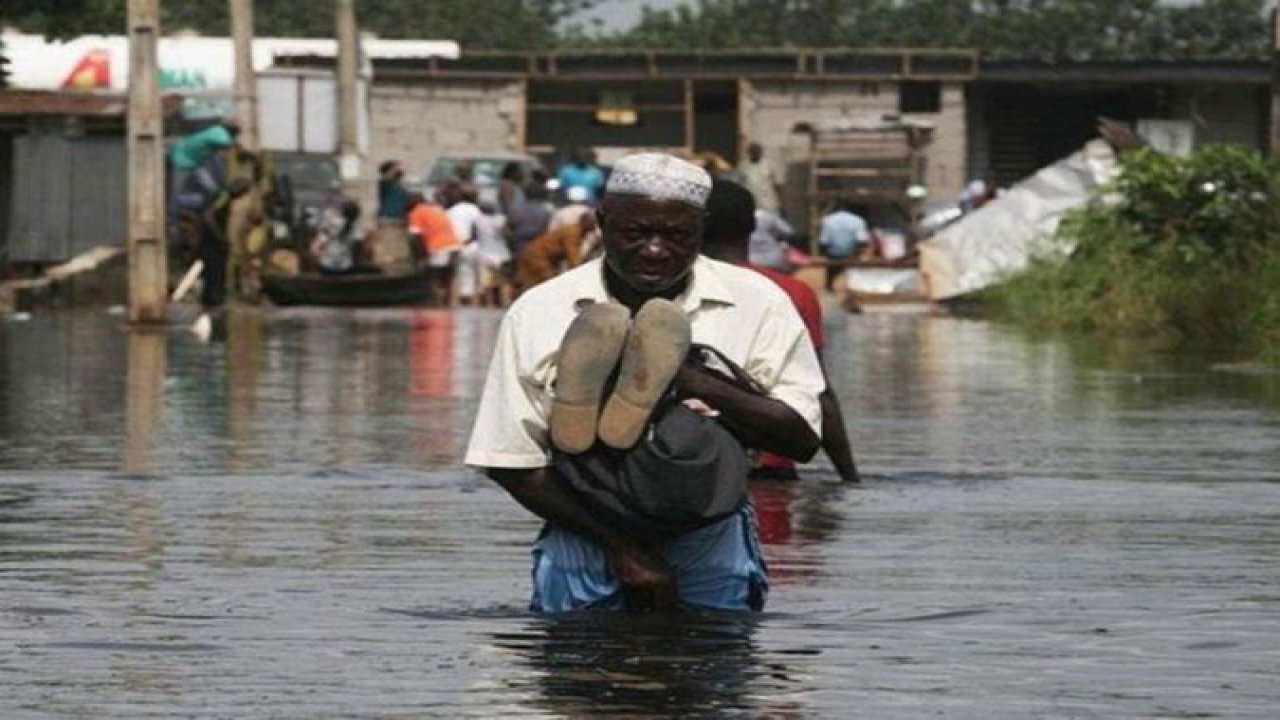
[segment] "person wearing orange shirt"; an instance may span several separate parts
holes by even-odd
[[[452,301],[453,277],[457,254],[461,251],[462,246],[455,234],[452,223],[442,208],[427,202],[423,193],[415,193],[409,198],[408,229],[411,240],[411,248],[419,265],[426,264],[429,268],[438,299],[447,307]]]
[[[562,226],[543,235],[530,243],[521,253],[518,259],[514,282],[517,294],[559,275],[563,270],[577,266],[590,256],[598,243],[597,220],[595,212],[586,212],[580,216],[577,223]]]

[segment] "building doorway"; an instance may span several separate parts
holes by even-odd
[[[738,130],[738,84],[729,80],[659,79],[627,80],[623,79],[589,80],[575,79],[531,79],[526,86],[525,144],[527,151],[539,155],[553,168],[566,161],[573,148],[585,146],[596,149],[602,164],[608,165],[621,154],[640,149],[658,150],[682,154],[713,152],[732,166],[737,160]]]

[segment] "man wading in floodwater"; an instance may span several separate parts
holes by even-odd
[[[587,609],[669,610],[682,606],[711,610],[760,610],[768,585],[753,509],[745,502],[720,520],[660,541],[632,535],[596,512],[569,487],[554,458],[568,454],[578,458],[627,456],[655,432],[646,425],[668,386],[678,398],[729,428],[742,444],[806,462],[819,448],[823,376],[804,325],[784,293],[758,273],[698,256],[711,178],[695,165],[661,154],[638,154],[620,160],[609,179],[599,213],[605,255],[525,293],[507,312],[499,333],[466,459],[547,523],[533,550],[533,609],[550,613]],[[758,386],[759,394],[683,362],[690,340],[714,348],[743,369]],[[616,368],[616,385],[606,390],[606,379]]]

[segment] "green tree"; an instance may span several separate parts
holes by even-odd
[[[356,0],[357,16],[362,29],[388,38],[453,39],[470,49],[526,49],[551,46],[557,40],[556,30],[565,19],[596,4],[598,0],[370,0]],[[61,37],[90,33],[119,34],[125,31],[125,0],[5,0],[0,6],[0,23],[14,24],[18,29]],[[255,32],[263,36],[331,37],[335,31],[331,4],[322,1],[258,0],[255,4]],[[167,30],[188,29],[207,35],[226,35],[229,31],[229,9],[225,0],[165,0],[162,4],[162,27]]]
[[[1204,0],[1200,3],[1171,5],[1157,0],[699,0],[661,11],[646,10],[637,28],[613,36],[595,37],[568,29],[565,21],[600,1],[596,0],[356,0],[361,28],[387,38],[444,38],[457,40],[465,49],[533,49],[567,45],[693,49],[763,47],[970,47],[980,50],[986,58],[1061,61],[1216,59],[1260,59],[1268,57],[1269,31],[1262,11],[1265,0]],[[66,36],[88,33],[119,33],[124,31],[125,0],[2,0],[0,21],[27,31]],[[255,3],[256,29],[261,36],[332,36],[334,20],[326,1],[259,0]],[[210,36],[228,34],[228,6],[224,0],[164,0],[162,24],[167,29],[191,29]]]
[[[1259,59],[1267,57],[1268,29],[1263,13],[1264,0],[1208,0],[1192,5],[1171,5],[1155,0],[702,0],[667,10],[645,12],[639,25],[627,33],[595,40],[596,44],[627,47],[696,48],[839,46],[862,47],[969,47],[981,50],[986,58],[1061,61],[1216,59]]]

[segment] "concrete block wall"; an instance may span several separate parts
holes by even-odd
[[[953,198],[959,195],[969,180],[967,115],[964,86],[958,83],[942,84],[940,112],[924,114],[907,114],[910,119],[933,123],[935,128],[932,142],[927,150],[926,157],[925,183],[929,190],[931,198]],[[981,174],[981,168],[972,170]]]
[[[517,81],[497,80],[432,80],[376,80],[370,94],[371,131],[369,156],[362,168],[363,183],[371,198],[376,184],[377,165],[388,159],[400,159],[408,176],[421,179],[429,161],[438,155],[452,152],[519,151],[523,129],[523,84]]]
[[[742,124],[740,130],[745,142],[758,142],[764,147],[765,158],[771,161],[783,182],[781,202],[784,215],[793,220],[800,231],[807,232],[808,207],[807,190],[810,139],[808,135],[791,131],[797,123],[833,123],[860,118],[875,117],[898,110],[898,91],[892,83],[838,83],[800,80],[792,81],[745,81],[740,99]]]
[[[800,122],[832,123],[879,117],[899,110],[899,93],[896,83],[852,81],[771,81],[743,82],[741,133],[745,142],[759,142],[785,178],[783,204],[786,215],[802,224],[807,216],[807,164],[810,160],[808,135],[791,133],[791,129]],[[966,180],[966,137],[965,106],[963,86],[957,83],[943,85],[940,113],[916,114],[907,117],[933,123],[936,127],[933,142],[927,153],[926,183],[934,196],[948,197],[959,193]]]

